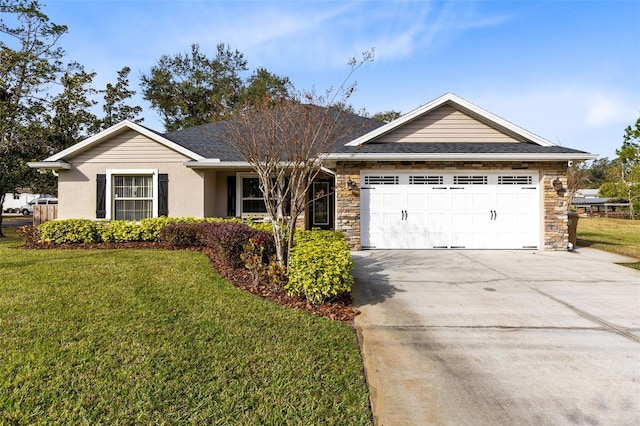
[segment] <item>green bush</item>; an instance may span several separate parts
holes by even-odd
[[[119,220],[114,220],[104,224],[98,228],[98,233],[102,242],[125,242],[140,241],[141,237],[142,229],[141,225],[136,222]]]
[[[154,242],[161,241],[161,230],[168,225],[181,224],[223,223],[236,224],[245,223],[239,218],[227,218],[229,219],[211,217],[207,218],[181,217],[160,217],[143,219],[139,222],[117,220],[97,222],[87,219],[67,219],[53,221],[42,224],[39,229],[41,233],[40,240],[55,244],[72,243],[119,242],[128,242],[143,241]],[[255,230],[264,231],[271,233],[271,224],[250,222],[246,224]],[[181,238],[174,232],[168,239]]]
[[[51,220],[40,225],[39,229],[41,241],[58,244],[93,243],[100,241],[99,226],[96,222],[88,219],[65,219],[63,220]]]
[[[296,244],[289,256],[289,280],[285,287],[290,295],[303,296],[312,303],[319,304],[350,291],[353,284],[353,278],[350,273],[353,263],[349,249],[344,238],[341,233],[333,231],[296,231]]]

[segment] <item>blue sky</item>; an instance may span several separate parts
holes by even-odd
[[[297,88],[323,90],[340,84],[349,71],[347,59],[375,47],[375,61],[360,68],[354,76],[358,87],[350,103],[372,113],[392,109],[405,113],[449,91],[557,144],[612,157],[621,144],[624,128],[640,117],[640,1],[385,1],[186,1],[44,0],[44,12],[55,22],[69,26],[69,33],[60,41],[70,58],[97,72],[96,85],[100,87],[115,79],[116,71],[126,65],[132,68],[131,85],[137,91],[140,73],[146,73],[161,55],[188,51],[191,43],[199,43],[202,52],[214,57],[217,43],[224,42],[244,53],[251,71],[259,66],[290,78]],[[163,131],[157,115],[139,95],[136,101],[145,109],[143,125]]]

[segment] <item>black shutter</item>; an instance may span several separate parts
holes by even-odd
[[[101,219],[106,218],[106,174],[97,174],[97,178],[96,181],[97,185],[96,198],[96,218]]]
[[[232,217],[236,215],[236,176],[227,176],[227,216]]]
[[[158,216],[168,216],[168,174],[158,174]]]

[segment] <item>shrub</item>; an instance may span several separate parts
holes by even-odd
[[[160,232],[165,226],[177,223],[196,222],[196,218],[184,218],[162,217],[158,217],[156,218],[147,218],[143,219],[138,223],[141,229],[140,236],[141,241],[147,241],[149,242],[160,241]]]
[[[266,269],[263,259],[264,253],[264,245],[260,238],[252,238],[243,245],[243,251],[240,256],[241,260],[250,273],[252,278],[253,285],[258,286],[261,277],[264,273]]]
[[[254,229],[270,233],[274,232],[273,231],[273,225],[269,222],[254,222],[250,220],[246,222],[246,226],[247,225]]]
[[[36,243],[40,240],[40,233],[38,228],[31,225],[23,225],[25,226],[20,226],[15,229],[17,233],[24,243],[28,245]]]
[[[39,227],[41,241],[57,244],[92,243],[99,242],[100,238],[98,231],[99,225],[94,221],[87,219],[65,219],[63,220],[53,220],[43,223]]]
[[[229,266],[235,268],[239,268],[243,266],[241,255],[245,249],[243,247],[250,239],[255,238],[261,240],[264,248],[263,255],[263,262],[267,264],[269,256],[275,253],[275,245],[272,234],[252,228],[246,224],[233,222],[221,222],[218,226],[207,228],[202,240],[206,245],[216,249],[222,260]]]
[[[320,304],[342,294],[350,291],[353,284],[353,278],[350,273],[353,263],[349,249],[343,236],[339,232],[331,231],[297,231],[296,245],[291,251],[289,261],[289,282],[284,286],[290,295],[303,296],[313,304]]]
[[[214,222],[201,223],[180,223],[168,224],[161,229],[159,235],[159,241],[175,247],[194,247],[203,246],[210,229],[219,225]]]
[[[139,241],[141,240],[142,228],[140,224],[136,222],[117,220],[113,220],[98,227],[98,231],[101,241],[106,242],[126,242]]]
[[[345,237],[340,231],[318,230],[297,230],[294,236],[295,244],[299,244],[309,242],[316,242],[320,243],[332,241],[336,241],[341,242],[345,241]]]

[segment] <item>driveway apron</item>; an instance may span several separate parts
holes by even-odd
[[[354,302],[361,312],[355,322],[359,335],[375,420],[377,425],[512,425],[578,424],[609,425],[640,425],[640,272],[614,263],[628,259],[590,249],[581,249],[574,252],[495,251],[366,251],[354,253],[355,271]]]

